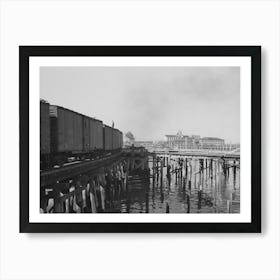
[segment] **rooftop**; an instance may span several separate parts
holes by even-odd
[[[203,137],[202,140],[218,140],[223,141],[225,140],[220,138],[214,137]]]

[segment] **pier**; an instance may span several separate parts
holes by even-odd
[[[213,158],[224,158],[238,160],[240,159],[240,149],[230,150],[232,151],[215,150],[199,149],[196,149],[192,150],[171,150],[167,151],[161,150],[156,150],[152,152],[158,156],[174,156],[190,158],[202,158],[206,159]]]
[[[154,152],[150,154],[152,158],[151,160],[153,179],[153,186],[160,184],[161,187],[166,177],[167,183],[170,187],[172,175],[176,183],[179,188],[186,206],[185,209],[187,213],[191,213],[191,207],[195,207],[192,212],[200,213],[203,205],[213,209],[214,212],[220,212],[222,208],[223,213],[229,213],[238,212],[240,207],[239,190],[236,193],[236,189],[239,189],[239,185],[237,187],[237,174],[240,168],[240,155],[237,151],[225,153],[222,151],[206,151],[200,150],[196,151],[170,151],[172,152],[160,151]],[[232,189],[223,189],[223,186],[228,184],[229,180],[231,180]],[[168,202],[166,204],[166,213],[172,211]],[[221,199],[221,193],[223,193],[225,198]]]
[[[143,148],[130,147],[114,153],[106,155],[98,159],[70,163],[40,173],[41,189],[40,207],[42,213],[103,213],[123,212],[128,213],[136,211],[143,213],[151,213],[157,208],[157,212],[170,213],[179,211],[174,204],[174,192],[178,193],[183,213],[217,212],[230,213],[239,211],[239,200],[237,178],[240,166],[240,153],[233,153],[197,151],[165,151],[149,152]],[[223,186],[229,183],[233,186],[230,190],[223,190]]]
[[[46,213],[84,213],[105,212],[106,209],[110,208],[112,195],[113,194],[127,188],[128,183],[133,175],[149,177],[148,160],[148,153],[145,149],[134,148],[123,150],[113,154],[109,154],[99,159],[76,162],[46,171],[41,172],[40,177],[40,183],[41,191],[40,204],[41,212]]]

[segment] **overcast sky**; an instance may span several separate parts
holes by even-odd
[[[198,135],[224,138],[229,142],[239,142],[240,132],[240,67],[41,67],[40,76],[40,97],[55,105],[59,105],[89,116],[97,118],[110,125],[114,122],[116,127],[125,133],[130,130],[137,140],[163,140],[165,134],[175,134],[180,130],[186,135]]]

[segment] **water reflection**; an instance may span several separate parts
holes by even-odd
[[[129,176],[123,187],[113,191],[110,198],[110,202],[107,206],[105,212],[140,213],[240,213],[240,200],[239,167],[235,161],[214,160],[188,159],[169,158],[155,162],[150,158],[149,162],[150,176],[140,175]]]

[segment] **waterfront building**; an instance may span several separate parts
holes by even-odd
[[[187,149],[189,145],[190,141],[189,140],[189,136],[185,135],[182,134],[182,131],[177,131],[179,132],[175,135],[165,135],[168,147],[174,149]]]
[[[154,143],[153,141],[135,141],[134,143],[135,147],[143,147],[147,149],[149,149],[153,147]]]
[[[240,144],[238,143],[235,144],[231,143],[225,143],[225,140],[221,138],[215,137],[202,137],[199,135],[185,135],[180,131],[179,130],[177,134],[171,134],[165,135],[166,141],[165,147],[167,148],[174,149],[205,149],[222,150],[226,150],[230,151],[232,150],[236,150],[240,148]],[[165,145],[160,145],[163,147]],[[155,147],[155,142],[154,145]]]
[[[202,137],[200,143],[201,141],[201,147],[204,149],[214,149],[222,147],[225,145],[225,140],[220,138],[214,137]]]
[[[201,148],[201,137],[198,135],[191,135],[189,138],[188,149],[197,149]]]

